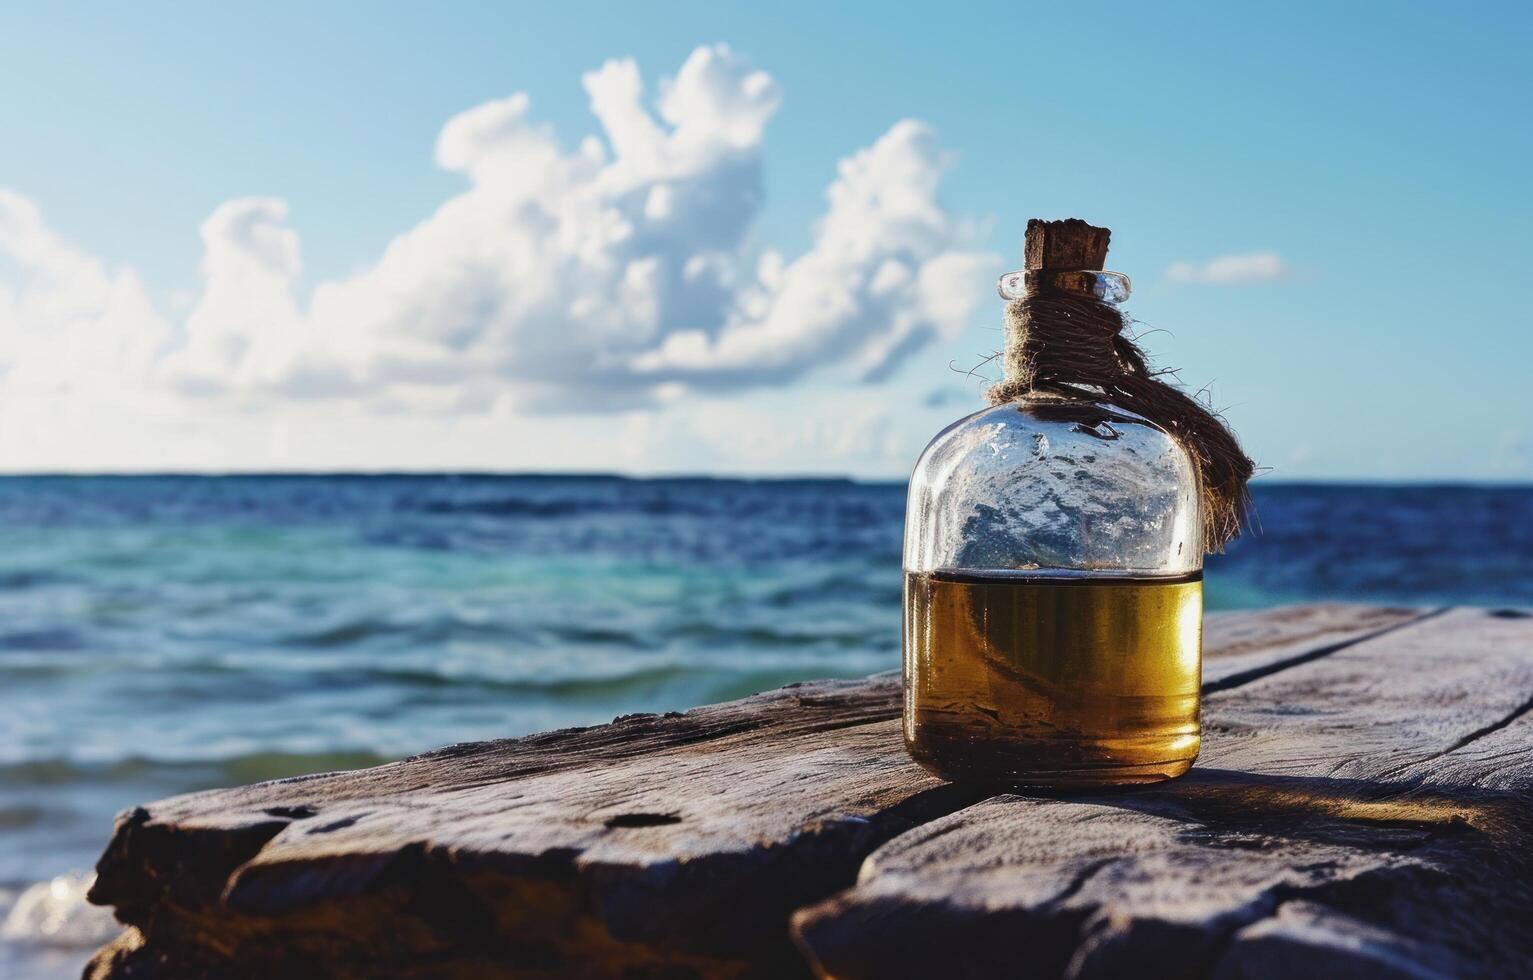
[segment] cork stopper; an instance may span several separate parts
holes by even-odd
[[[1029,219],[1026,229],[1024,247],[1024,268],[1029,271],[1044,270],[1103,270],[1110,237],[1110,229],[1093,226],[1080,219],[1049,220]]]

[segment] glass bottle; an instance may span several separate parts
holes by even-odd
[[[1164,780],[1186,772],[1199,751],[1203,543],[1199,488],[1192,459],[1176,440],[1144,418],[1091,397],[1030,396],[969,415],[940,432],[920,456],[909,486],[904,552],[904,734],[909,752],[920,765],[945,779],[1050,786],[1110,785]],[[1113,272],[1081,272],[1102,302],[1117,304],[1128,296],[1128,279]],[[1014,272],[1001,280],[1002,298],[1018,298],[1025,276]]]

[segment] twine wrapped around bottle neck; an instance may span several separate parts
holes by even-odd
[[[1215,553],[1240,534],[1247,517],[1250,501],[1247,485],[1255,467],[1223,420],[1198,400],[1159,378],[1170,372],[1152,370],[1141,347],[1122,333],[1125,318],[1116,308],[1099,300],[1091,287],[1101,278],[1091,271],[1093,258],[1074,255],[1064,261],[1083,263],[1075,269],[1047,268],[1048,235],[1064,237],[1083,228],[1100,235],[1100,256],[1093,261],[1098,270],[1105,258],[1107,231],[1073,220],[1069,222],[1029,222],[1025,295],[1008,303],[1005,313],[1005,379],[988,389],[989,401],[995,405],[1042,396],[1103,401],[1143,417],[1171,435],[1191,456],[1199,482],[1205,551]]]

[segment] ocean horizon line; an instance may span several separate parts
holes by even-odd
[[[344,480],[435,479],[624,482],[646,483],[837,484],[892,486],[908,483],[907,478],[811,473],[766,474],[687,472],[626,473],[617,471],[452,469],[380,469],[332,470],[68,470],[0,471],[0,482],[30,480],[153,480],[157,479]],[[1397,478],[1341,477],[1333,478],[1276,478],[1252,480],[1252,488],[1296,488],[1533,489],[1533,479],[1506,479]]]

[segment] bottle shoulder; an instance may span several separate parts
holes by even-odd
[[[1179,442],[1154,423],[1106,403],[1049,400],[1010,403],[977,411],[942,430],[923,451],[911,479],[905,562],[911,570],[1046,568],[1136,574],[1183,574],[1201,568],[1199,494],[1193,462]]]
[[[1081,457],[1109,458],[1150,454],[1170,464],[1191,460],[1184,448],[1160,426],[1131,412],[1102,402],[1015,402],[985,408],[957,420],[938,432],[925,447],[916,465],[917,472],[936,461],[974,454],[985,460],[1022,454],[1035,457],[1068,447]]]

